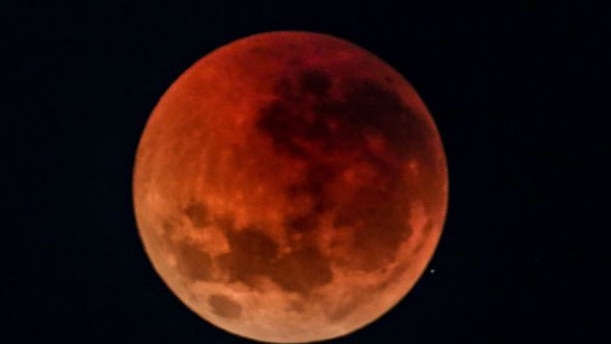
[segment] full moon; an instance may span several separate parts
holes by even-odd
[[[448,195],[448,171],[441,139],[431,115],[415,90],[397,71],[365,49],[344,40],[324,34],[301,32],[271,32],[246,37],[218,48],[196,62],[173,83],[157,103],[142,134],[136,154],[133,177],[133,192],[136,220],[142,242],[154,268],[173,293],[196,314],[225,331],[254,340],[280,343],[313,342],[344,336],[370,324],[396,305],[412,288],[427,267],[439,240],[446,214]]]

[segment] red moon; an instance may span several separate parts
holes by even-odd
[[[401,300],[419,279],[436,249],[446,215],[448,196],[447,164],[440,136],[430,113],[412,86],[395,70],[373,54],[345,40],[322,34],[302,32],[273,32],[250,36],[221,47],[196,62],[171,85],[153,110],[139,142],[133,176],[134,206],[139,233],[153,266],[170,289],[190,309],[209,322],[233,334],[260,341],[286,343],[321,341],[349,334],[379,318]]]

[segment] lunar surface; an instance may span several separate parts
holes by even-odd
[[[231,333],[258,341],[285,343],[320,341],[346,335],[376,320],[400,301],[418,280],[433,254],[441,234],[447,206],[448,184],[446,160],[439,134],[428,110],[412,86],[396,71],[374,55],[349,42],[327,35],[302,32],[274,32],[245,37],[209,53],[180,76],[161,98],[147,122],[137,150],[133,179],[134,205],[140,236],[154,268],[177,297],[200,317]]]

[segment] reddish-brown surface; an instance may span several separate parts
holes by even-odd
[[[159,102],[147,124],[138,149],[133,182],[137,223],[147,252],[158,273],[183,302],[206,320],[235,334],[259,340],[275,342],[303,342],[321,340],[347,334],[375,320],[393,306],[411,289],[435,251],[445,216],[448,192],[446,163],[439,135],[427,110],[415,91],[398,73],[370,53],[343,40],[319,34],[284,32],[251,36],[218,49],[195,64],[174,83]]]

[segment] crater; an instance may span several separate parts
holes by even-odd
[[[212,308],[213,313],[221,317],[228,318],[239,318],[242,313],[242,306],[232,300],[226,296],[219,294],[212,294],[208,299],[208,303]]]
[[[184,210],[185,214],[187,217],[195,227],[203,227],[207,226],[210,222],[210,216],[209,211],[206,205],[200,202],[192,201],[188,205]]]
[[[203,251],[193,244],[184,242],[182,242],[177,244],[175,251],[178,256],[178,269],[181,271],[182,275],[192,280],[199,280],[208,281],[212,280],[213,266],[213,261],[209,254]]]
[[[277,243],[259,229],[255,227],[250,227],[239,231],[231,231],[227,232],[227,237],[230,248],[230,252],[224,254],[219,257],[219,264],[229,272],[229,277],[231,281],[240,281],[252,287],[256,287],[257,283],[257,277],[269,273],[270,267],[275,261],[277,257],[279,249]]]
[[[252,228],[240,231],[227,233],[230,247],[230,252],[219,257],[218,261],[222,269],[229,271],[229,277],[232,282],[241,282],[253,288],[260,288],[261,277],[266,276],[286,291],[308,294],[316,288],[331,282],[333,277],[329,261],[321,252],[314,247],[297,248],[286,254],[280,254],[278,244],[264,233]]]
[[[367,303],[368,299],[368,293],[367,293],[361,289],[356,289],[347,297],[345,301],[340,303],[335,307],[325,309],[325,314],[328,319],[333,322],[341,320],[345,318],[356,310],[356,308],[362,305]]]
[[[161,232],[165,235],[170,235],[174,230],[174,226],[173,221],[168,220],[164,220],[163,222],[162,220],[162,226],[163,232]]]
[[[313,247],[307,247],[292,252],[281,257],[277,263],[272,274],[272,279],[286,291],[295,292],[306,295],[313,291],[313,289],[327,284],[331,282],[333,278],[333,274],[331,269],[329,260],[322,255],[320,251]]]

